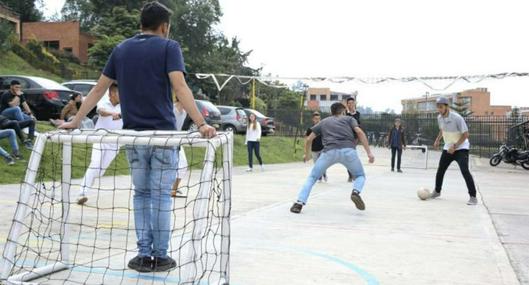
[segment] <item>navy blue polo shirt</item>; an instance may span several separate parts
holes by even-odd
[[[105,76],[117,81],[118,85],[122,115],[124,129],[143,130],[175,130],[177,125],[173,109],[172,90],[168,73],[175,71],[185,72],[184,60],[179,43],[154,35],[140,34],[121,43],[114,49],[103,71]]]

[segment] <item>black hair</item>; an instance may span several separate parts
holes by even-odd
[[[74,93],[70,96],[70,100],[73,101],[79,96],[83,96],[82,95],[81,93]]]
[[[342,103],[338,102],[331,104],[331,111],[332,115],[339,115],[344,112],[345,108],[345,107]]]
[[[170,18],[173,13],[169,8],[162,4],[157,1],[153,1],[151,2],[147,2],[143,7],[141,13],[141,26],[143,30],[149,30],[154,31],[158,29],[162,24],[166,23],[170,23]]]
[[[21,84],[20,82],[16,80],[12,80],[10,83],[10,86],[18,85],[22,85]]]
[[[347,104],[349,101],[355,101],[357,100],[353,97],[348,97],[346,100]]]

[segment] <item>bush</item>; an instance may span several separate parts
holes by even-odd
[[[49,50],[50,53],[62,62],[64,61],[73,63],[77,64],[81,64],[79,58],[74,55],[73,53],[60,50],[50,49],[52,50]]]
[[[10,50],[17,39],[16,35],[12,26],[10,23],[2,19],[0,19],[0,52],[4,53]]]

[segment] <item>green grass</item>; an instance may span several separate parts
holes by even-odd
[[[52,73],[38,69],[34,67],[15,54],[11,51],[4,54],[0,54],[0,75],[14,75],[37,76],[42,77],[57,81],[59,83],[63,81],[61,77]]]
[[[294,155],[294,139],[292,138],[269,136],[271,137],[263,137],[261,143],[261,152],[263,160],[265,164],[285,163],[297,161],[300,161],[302,156],[302,143],[300,140],[296,145],[296,155]],[[48,143],[45,148],[40,167],[46,175],[44,180],[59,179],[61,174],[62,153],[59,144]],[[24,177],[31,152],[21,147],[22,154],[24,159],[16,162],[14,166],[9,166],[0,160],[0,184],[20,183]],[[72,176],[75,178],[81,178],[84,174],[86,167],[90,162],[91,147],[83,144],[75,144],[73,148],[72,165]],[[234,142],[234,166],[243,166],[247,164],[247,150],[244,144],[244,136],[236,135]],[[127,159],[123,148],[117,158],[107,170],[106,175],[127,175],[129,172]],[[192,148],[186,147],[186,155],[190,165],[194,168],[198,168],[202,167],[202,161],[204,157],[204,149],[200,148]],[[56,129],[47,123],[39,122],[37,126],[37,130],[42,133]],[[11,153],[7,140],[0,140],[0,146]]]

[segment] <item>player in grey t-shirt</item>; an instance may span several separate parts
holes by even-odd
[[[444,148],[440,160],[436,176],[436,182],[435,191],[432,192],[431,199],[440,197],[445,173],[451,163],[456,161],[465,180],[468,191],[470,197],[467,205],[477,205],[476,190],[474,180],[469,170],[469,152],[470,144],[468,139],[469,135],[468,128],[462,116],[449,109],[449,99],[441,97],[437,99],[437,107],[439,114],[438,121],[440,132],[434,144],[434,148],[438,148],[442,138],[444,141]]]
[[[374,157],[370,150],[366,136],[353,117],[345,116],[345,106],[341,103],[334,103],[331,107],[332,116],[325,119],[312,128],[312,132],[307,138],[305,145],[305,153],[304,160],[308,159],[312,142],[317,135],[322,135],[324,148],[322,154],[316,162],[311,172],[301,190],[298,196],[297,202],[291,207],[290,211],[294,213],[300,213],[302,208],[306,203],[312,188],[318,178],[331,166],[337,163],[344,165],[356,178],[353,184],[353,190],[351,195],[351,199],[359,210],[365,210],[365,205],[360,196],[362,190],[365,182],[365,176],[362,164],[357,154],[354,133],[356,133],[360,142],[362,143],[368,155],[370,164],[374,162]]]

